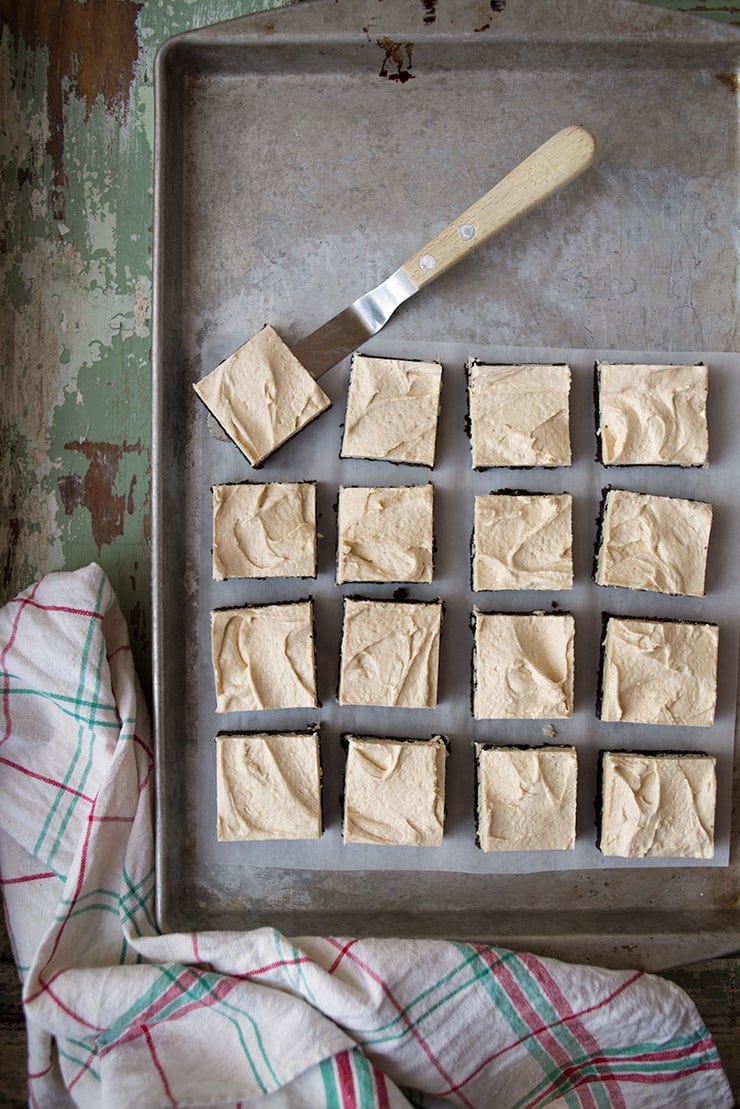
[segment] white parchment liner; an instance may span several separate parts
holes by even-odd
[[[234,446],[209,436],[203,411],[196,454],[201,475],[197,717],[197,853],[204,864],[332,870],[380,869],[504,873],[619,867],[727,866],[728,862],[740,618],[737,551],[740,545],[740,357],[714,353],[504,349],[477,344],[394,342],[380,335],[363,349],[369,354],[441,360],[443,367],[442,407],[435,469],[339,459],[348,369],[347,359],[320,380],[334,407],[282,448],[258,470],[253,470]],[[340,707],[336,701],[343,595],[391,599],[396,586],[335,585],[336,503],[338,485],[399,485],[431,482],[435,485],[435,575],[433,584],[407,587],[408,598],[444,600],[439,705],[434,711]],[[608,749],[703,752],[717,756],[719,787],[714,860],[623,860],[603,857],[596,846],[598,752]],[[720,626],[718,712],[713,728],[604,724],[596,718],[599,647],[603,613],[714,622]],[[217,843],[214,736],[220,731],[299,730],[314,722],[320,724],[325,832],[316,842]],[[603,468],[596,460],[593,367],[596,358],[617,362],[708,363],[710,464],[701,470],[666,467]],[[423,739],[440,732],[449,738],[445,840],[440,848],[390,848],[341,844],[341,807],[344,755],[339,736],[346,733]],[[315,601],[320,709],[216,715],[210,652],[209,614],[212,608],[293,600],[309,596]],[[572,719],[556,721],[474,721],[470,711],[472,635],[469,617],[475,604],[485,611],[571,611],[575,617],[576,710]],[[681,598],[596,586],[591,579],[597,519],[603,488],[608,486],[709,501],[714,508],[705,598]],[[492,362],[567,362],[573,370],[571,401],[572,467],[553,469],[472,471],[466,427],[467,402],[464,364],[469,356]],[[474,844],[474,740],[506,744],[574,744],[579,760],[577,839],[574,851],[483,854]],[[211,577],[211,485],[224,482],[317,480],[319,514],[319,575],[316,581],[214,582]],[[470,549],[474,494],[509,489],[573,493],[575,585],[573,591],[473,593],[470,586]],[[222,335],[205,340],[203,365],[212,368],[244,339]]]

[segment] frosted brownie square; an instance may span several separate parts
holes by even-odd
[[[515,748],[476,743],[477,797],[477,843],[484,852],[547,850],[569,850],[575,847],[576,824],[577,756],[574,747]]]
[[[212,661],[217,699],[216,712],[247,711],[317,706],[312,602],[307,600],[293,603],[272,604],[214,610],[211,614],[212,646]]]
[[[685,366],[681,365],[623,364],[600,362],[596,366],[598,401],[598,431],[601,460],[604,465],[662,465],[703,466],[707,464],[708,450],[707,404],[708,372],[706,365]]]
[[[677,857],[711,859],[714,853],[714,830],[716,799],[716,760],[711,756],[696,754],[660,754],[605,752],[602,758],[602,772],[600,849],[604,855],[628,858]]]
[[[318,732],[313,730],[308,732],[221,734],[216,737],[217,767],[217,839],[222,841],[318,839],[322,833],[321,794],[321,773]]]
[[[604,721],[710,727],[714,721],[717,692],[717,664],[719,629],[714,624],[608,617],[603,646],[600,717]]]
[[[339,700],[340,705],[366,705],[411,708],[434,708],[437,702],[439,654],[442,608],[441,602],[392,602],[345,598],[340,663]]]
[[[385,488],[373,487],[340,487],[338,501],[337,583],[356,582],[431,582],[433,573],[433,485]]]
[[[472,571],[473,590],[570,590],[573,584],[572,529],[572,496],[568,494],[495,493],[475,496]]]
[[[475,607],[473,615],[475,640],[474,657],[473,714],[476,719],[533,719],[570,717],[573,713],[574,620],[571,614],[529,614],[483,613]]]
[[[602,511],[595,577],[596,584],[680,595],[703,596],[705,591],[706,562],[712,519],[712,506],[704,502],[611,489],[606,491]]]
[[[569,403],[571,372],[567,365],[522,364],[518,365],[483,364],[474,359],[467,363],[472,466],[476,469],[495,467],[548,467],[569,466],[571,462]]]
[[[253,466],[258,466],[281,445],[330,406],[331,401],[271,326],[266,326],[193,386],[195,391],[220,425]]]
[[[355,354],[352,359],[341,458],[382,460],[433,467],[434,463],[440,400],[442,366],[437,362],[381,358]]]
[[[316,483],[275,483],[264,484],[223,484],[213,486],[213,579],[218,580],[236,578],[315,577],[317,569],[316,530]]]
[[[435,736],[428,740],[409,740],[349,735],[344,738],[347,746],[344,793],[343,839],[345,844],[368,844],[388,846],[439,846],[443,839],[445,808],[445,773],[447,746],[444,737]]]

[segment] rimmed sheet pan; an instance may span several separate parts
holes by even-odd
[[[523,352],[571,355],[579,373],[579,404],[586,405],[588,364],[596,353],[652,352],[666,362],[672,351],[702,357],[734,349],[733,222],[736,106],[721,78],[732,64],[738,36],[724,28],[627,3],[582,5],[543,2],[494,14],[486,4],[438,5],[435,22],[426,22],[420,3],[309,4],[179,37],[158,58],[155,301],[155,704],[158,769],[158,890],[160,919],[165,927],[245,927],[271,923],[294,935],[319,931],[476,937],[584,959],[660,966],[728,951],[739,943],[737,847],[730,831],[732,738],[724,742],[722,865],[687,867],[605,867],[596,859],[566,872],[502,867],[495,873],[375,866],[365,860],[343,871],[330,861],[309,871],[276,855],[251,859],[215,843],[211,814],[213,718],[203,629],[213,597],[206,565],[210,524],[209,485],[216,480],[268,480],[291,460],[280,453],[257,474],[228,446],[211,440],[191,383],[266,321],[294,340],[380,279],[428,235],[558,127],[574,120],[592,128],[600,147],[593,170],[400,311],[374,349],[448,353],[450,377],[459,371],[462,349],[512,360]],[[726,639],[724,720],[734,713],[736,622],[733,615]],[[301,440],[300,452],[336,452],[320,420]],[[716,572],[727,582],[734,550],[733,517],[718,529],[726,542]],[[339,416],[347,368],[342,364],[328,376]],[[723,356],[719,377],[737,372]]]

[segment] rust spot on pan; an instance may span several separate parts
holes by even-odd
[[[424,10],[424,24],[433,24],[436,19],[436,12],[437,0],[422,0],[422,6]]]
[[[740,90],[740,73],[736,72],[727,72],[725,73],[719,73],[715,75],[718,81],[727,87],[733,94]]]
[[[121,459],[125,453],[142,453],[142,444],[115,444],[107,442],[75,441],[65,444],[66,449],[82,453],[89,463],[85,475],[67,475],[59,479],[58,488],[65,511],[70,516],[77,508],[84,507],[90,512],[93,537],[99,549],[123,533],[125,512],[132,514],[134,509],[133,495],[136,477],[132,478],[127,495],[114,493],[114,486],[118,475]]]
[[[378,44],[384,52],[384,57],[379,76],[389,80],[404,83],[414,78],[414,74],[410,72],[413,65],[413,42],[398,43],[386,37],[377,40]]]
[[[490,9],[493,14],[500,14],[506,9],[506,0],[490,0]],[[491,26],[491,21],[489,20],[474,29],[476,33],[487,31]]]

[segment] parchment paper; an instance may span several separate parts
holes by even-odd
[[[260,470],[253,470],[234,445],[211,437],[203,409],[195,455],[201,476],[197,699],[197,793],[197,851],[206,864],[332,870],[380,869],[504,873],[619,867],[727,866],[728,862],[740,618],[736,554],[740,540],[740,359],[735,355],[693,352],[502,349],[475,343],[392,342],[380,334],[362,349],[368,354],[441,360],[443,367],[442,401],[435,469],[339,459],[348,372],[347,359],[320,380],[334,407],[272,456]],[[431,480],[435,487],[435,572],[433,584],[407,586],[408,598],[444,600],[438,708],[429,710],[340,707],[336,701],[343,594],[391,599],[396,585],[335,585],[336,505],[338,485],[417,485]],[[716,622],[720,627],[718,709],[713,728],[603,724],[596,717],[599,648],[603,614]],[[606,859],[596,847],[597,775],[600,750],[705,752],[717,757],[718,776],[715,858],[711,860]],[[299,730],[314,722],[320,724],[325,832],[318,842],[217,843],[214,736],[220,731]],[[664,467],[604,468],[596,460],[593,367],[596,358],[619,362],[709,364],[710,464],[701,470]],[[422,739],[439,732],[449,738],[445,842],[438,849],[342,845],[341,814],[344,756],[339,737],[344,733]],[[314,597],[320,709],[216,714],[208,617],[212,608],[301,599]],[[571,611],[575,617],[575,713],[571,719],[554,721],[474,721],[470,710],[472,637],[469,618],[475,604],[485,611]],[[714,506],[705,598],[684,598],[596,586],[591,579],[599,505],[606,485],[644,492],[705,500]],[[465,424],[467,408],[464,363],[469,356],[492,362],[567,362],[572,368],[571,414],[572,466],[567,468],[473,472]],[[577,841],[573,851],[483,854],[475,845],[474,748],[475,739],[506,744],[574,744],[579,762]],[[319,575],[316,581],[292,580],[214,582],[211,577],[211,485],[224,482],[318,481]],[[513,488],[536,492],[572,492],[574,499],[574,589],[560,592],[520,591],[473,593],[470,586],[470,549],[474,494]],[[244,341],[244,336],[220,334],[205,338],[203,364],[206,372]]]

